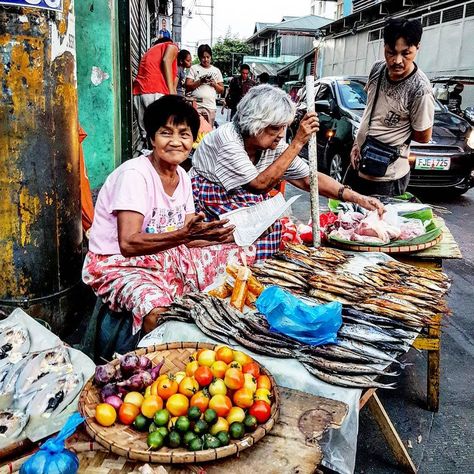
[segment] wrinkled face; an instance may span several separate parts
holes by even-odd
[[[241,76],[243,81],[247,81],[249,77],[249,70],[245,69],[244,68],[241,72]]]
[[[185,124],[173,125],[171,118],[170,118],[165,126],[160,127],[155,134],[154,140],[152,141],[154,156],[159,159],[169,164],[178,165],[187,159],[192,147],[193,141],[192,131],[189,126]]]
[[[200,63],[202,67],[206,68],[210,67],[211,63],[211,59],[212,59],[211,55],[207,52],[205,52],[200,59]]]
[[[395,42],[395,47],[393,50],[387,43],[384,48],[384,54],[389,73],[390,78],[394,80],[400,80],[407,76],[412,71],[412,67],[418,51],[419,46],[408,46],[404,38],[400,38]]]
[[[269,149],[274,150],[278,145],[283,138],[284,138],[287,126],[285,125],[270,125],[264,129],[255,137],[259,148],[264,150]]]
[[[183,62],[183,66],[186,68],[190,68],[192,64],[192,59],[191,54],[188,54],[184,60]]]

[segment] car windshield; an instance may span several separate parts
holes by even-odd
[[[338,80],[337,83],[338,88],[342,103],[345,108],[353,110],[364,110],[367,100],[367,94],[362,83],[356,81],[346,80]]]

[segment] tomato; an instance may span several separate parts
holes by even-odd
[[[173,379],[166,377],[159,382],[157,390],[157,394],[164,400],[166,400],[178,392],[178,383]]]
[[[163,409],[163,400],[157,395],[151,395],[145,399],[140,408],[143,415],[148,418],[153,418],[153,417],[157,411]]]
[[[138,392],[134,391],[126,394],[124,401],[126,403],[131,403],[135,405],[140,408],[144,400],[144,398],[142,394]]]
[[[221,378],[215,378],[208,387],[210,395],[213,396],[219,394],[226,395],[227,393],[227,388],[224,382]]]
[[[250,389],[246,388],[242,388],[238,390],[237,390],[233,396],[233,400],[234,404],[241,408],[247,408],[251,407],[254,402],[253,395],[254,395],[252,391]]]
[[[261,375],[261,376],[257,378],[257,389],[264,388],[270,390],[271,390],[272,386],[271,382],[269,377],[265,375]]]
[[[251,357],[244,353],[240,351],[233,351],[233,359],[234,361],[239,363],[242,366],[246,364],[250,363],[253,361]]]
[[[120,406],[119,413],[119,419],[123,424],[127,425],[131,425],[140,412],[140,408],[135,405],[131,403],[124,403]]]
[[[190,401],[190,407],[197,406],[203,414],[208,407],[210,399],[208,395],[203,391],[201,391],[203,390],[199,391],[193,395]]]
[[[208,366],[201,366],[195,371],[194,376],[197,381],[201,387],[203,387],[209,385],[212,381],[214,377],[211,370]]]
[[[242,365],[239,363],[235,361],[233,361],[227,366],[230,368],[235,368],[241,371],[242,369]]]
[[[214,377],[219,378],[223,378],[228,367],[226,363],[222,361],[217,361],[213,363],[211,367],[211,371]]]
[[[185,371],[179,371],[181,372],[177,372],[174,374],[174,378],[179,385],[181,382],[187,375]]]
[[[256,418],[259,423],[264,423],[270,418],[271,412],[271,408],[269,404],[264,401],[259,400],[254,403],[249,409],[248,413]]]
[[[222,395],[218,394],[213,396],[210,400],[209,404],[209,408],[215,411],[219,417],[223,417],[227,416],[229,412],[232,407],[232,403],[229,397]]]
[[[211,367],[214,362],[215,362],[216,358],[216,354],[213,350],[207,349],[204,350],[198,354],[198,359],[197,359],[200,366],[204,366]]]
[[[247,373],[245,373],[244,376],[244,387],[250,389],[253,393],[257,390],[257,386],[256,379],[251,374]]]
[[[199,389],[199,385],[197,381],[196,381],[194,377],[190,377],[186,376],[180,381],[179,386],[178,392],[187,396],[188,397],[192,397]]]
[[[224,382],[227,387],[234,390],[242,388],[244,384],[244,376],[240,369],[234,368],[229,368],[225,374]]]
[[[261,400],[266,402],[271,405],[271,394],[270,390],[263,388],[259,388],[261,389],[257,389],[255,393],[255,400]]]
[[[199,362],[198,364],[197,360],[192,360],[194,361],[189,362],[186,366],[185,372],[187,376],[193,376],[195,372],[199,367]]]
[[[226,419],[222,417],[218,417],[218,418],[217,422],[213,425],[211,427],[209,431],[211,435],[215,435],[221,431],[228,432],[229,428],[229,424]]]
[[[105,403],[101,403],[96,406],[95,412],[95,416],[96,420],[100,425],[108,427],[112,425],[115,421],[117,417],[116,411],[112,405]]]
[[[171,415],[176,416],[181,416],[186,415],[189,407],[189,400],[184,394],[177,393],[170,396],[166,403],[166,408],[170,413]]]
[[[232,407],[227,416],[226,419],[230,426],[233,422],[242,422],[245,418],[245,413],[243,409],[239,407]]]
[[[252,375],[256,380],[260,375],[260,369],[259,365],[255,362],[254,361],[243,365],[242,370],[242,371],[245,375],[247,373]]]
[[[227,364],[228,364],[233,361],[234,356],[233,351],[233,350],[226,346],[220,346],[216,351],[216,360],[218,361],[222,361]]]

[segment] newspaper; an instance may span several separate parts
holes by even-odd
[[[280,192],[274,197],[252,206],[233,210],[221,215],[219,219],[229,219],[230,223],[235,226],[234,237],[236,244],[243,247],[251,245],[279,218],[283,215],[300,196],[300,195],[295,196],[287,201]]]

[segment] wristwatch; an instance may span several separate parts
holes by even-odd
[[[345,202],[345,199],[343,197],[344,190],[349,189],[349,190],[352,189],[350,186],[346,185],[341,185],[341,186],[338,191],[338,200],[344,202]]]

